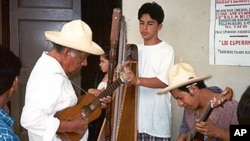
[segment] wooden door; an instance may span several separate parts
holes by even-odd
[[[49,50],[53,45],[47,41],[44,35],[44,31],[51,30],[56,30],[60,31],[63,24],[71,20],[76,19],[81,19],[81,0],[9,0],[10,10],[10,48],[13,52],[19,56],[22,62],[22,68],[19,83],[19,90],[14,98],[11,103],[11,114],[15,120],[15,125],[14,127],[15,131],[20,137],[22,141],[27,141],[27,133],[24,128],[20,127],[20,117],[23,105],[24,105],[25,89],[29,74],[33,67],[36,61],[41,55],[43,50]],[[76,81],[80,82],[80,77]]]

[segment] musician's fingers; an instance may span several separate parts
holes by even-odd
[[[101,108],[107,108],[107,104],[101,103]]]
[[[202,121],[200,122],[196,122],[196,126],[199,130],[200,129],[204,128],[207,124],[208,123]]]
[[[125,66],[129,65],[130,61],[128,59],[124,64]]]
[[[74,122],[73,125],[74,123],[73,127],[74,125],[73,129],[74,127],[74,132],[78,133],[79,134],[85,134],[83,133],[87,130],[88,126],[88,122],[89,122],[87,117],[86,116],[82,116],[80,119],[76,119],[72,122]]]
[[[196,129],[199,133],[204,134],[205,132],[205,131],[204,127],[200,126],[199,127],[197,123],[196,125]]]
[[[87,117],[86,116],[85,113],[81,113],[81,116],[83,119]]]
[[[129,67],[124,67],[124,72],[127,74],[131,74],[132,71],[131,70]]]
[[[104,91],[105,89],[105,87],[104,87],[100,89],[100,93]]]
[[[110,103],[112,99],[112,97],[110,96],[106,97],[108,98],[108,103]]]
[[[128,69],[127,71],[126,69],[127,81],[128,82],[133,85],[134,85],[137,79],[137,78],[134,74],[132,70]]]
[[[111,101],[111,96],[107,96],[107,97],[102,98],[99,100],[103,103],[110,103]]]

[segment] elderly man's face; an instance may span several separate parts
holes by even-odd
[[[83,66],[87,66],[87,58],[89,55],[88,53],[79,51],[70,51],[70,55],[67,57],[66,64],[64,68],[65,72],[68,74],[74,74],[80,72],[80,71],[82,67]]]

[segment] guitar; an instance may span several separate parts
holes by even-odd
[[[201,116],[197,121],[197,122],[206,121],[208,117],[214,108],[215,108],[223,104],[224,102],[229,101],[231,100],[233,95],[232,93],[227,91],[223,91],[221,94],[211,100],[210,101],[204,112],[203,112]],[[186,141],[203,141],[203,135],[197,132],[196,128],[194,127],[188,134]]]
[[[102,98],[109,96],[113,93],[116,88],[117,88],[122,84],[127,83],[127,77],[125,73],[125,68],[120,68],[121,72],[118,74],[120,75],[119,78],[109,85],[108,85],[106,89],[96,97],[92,94],[89,93],[80,97],[78,102],[75,106],[69,107],[63,110],[56,113],[55,117],[56,117],[61,120],[70,120],[68,121],[75,119],[79,117],[79,115],[84,114],[87,118],[88,116],[89,122],[90,122],[96,119],[100,116],[101,112],[101,103],[99,99]],[[58,132],[57,135],[64,141],[78,141],[82,138],[84,134],[79,134],[72,132]]]

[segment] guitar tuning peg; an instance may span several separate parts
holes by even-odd
[[[225,89],[222,93],[222,95],[224,95],[228,93],[227,89],[226,91]]]

